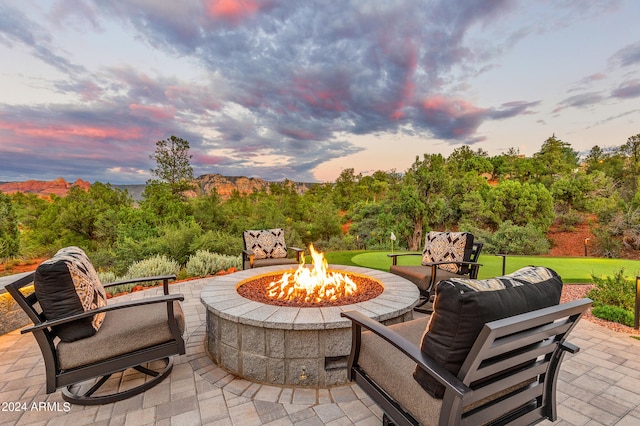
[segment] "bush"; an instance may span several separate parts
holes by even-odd
[[[609,258],[618,258],[622,247],[622,243],[620,239],[613,235],[605,229],[598,229],[593,231],[596,238],[595,243],[594,254],[598,256]]]
[[[233,235],[226,232],[217,230],[213,231],[210,230],[204,233],[194,240],[191,246],[191,250],[194,252],[201,250],[227,255],[235,256],[241,253],[243,249],[243,244],[241,235]]]
[[[240,270],[242,261],[240,256],[231,256],[214,253],[208,251],[200,250],[189,258],[186,265],[186,275],[192,277],[203,277],[217,273],[222,270],[226,270],[232,267]]]
[[[103,285],[111,283],[122,280],[113,272],[111,271],[106,271],[104,272],[99,272],[97,273],[100,280],[100,281]]]
[[[592,279],[595,285],[593,289],[588,292],[588,297],[594,300],[594,305],[609,305],[621,308],[625,310],[633,311],[635,308],[635,283],[631,280],[627,280],[624,276],[624,267],[615,273],[613,277],[609,276],[603,278],[592,275]]]
[[[625,309],[616,306],[606,305],[599,305],[592,308],[592,314],[596,317],[606,320],[626,325],[631,327],[634,326],[634,313]]]
[[[156,255],[156,256],[133,263],[128,269],[125,279],[146,277],[154,276],[169,275],[173,274],[178,275],[180,272],[180,265],[175,260],[167,258],[165,255]],[[144,286],[151,286],[156,285],[160,282],[146,282],[140,284]]]
[[[484,240],[485,245],[484,247],[487,252],[495,254],[502,253],[517,255],[536,255],[548,252],[550,245],[544,233],[532,224],[528,224],[525,226],[514,225],[511,221],[505,221],[499,227],[494,234]]]

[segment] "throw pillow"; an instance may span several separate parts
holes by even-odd
[[[36,270],[34,277],[35,292],[46,319],[52,320],[106,306],[106,297],[104,289],[93,266],[82,249],[78,247],[68,247],[60,250],[50,259],[41,263]],[[101,313],[91,317],[58,326],[53,330],[62,341],[70,342],[94,335],[100,327],[104,321],[105,313]]]
[[[450,260],[456,262],[458,262],[470,259],[472,251],[474,236],[467,232],[428,232],[425,239],[425,246],[423,251],[422,262],[423,265],[432,262],[437,262]],[[466,265],[460,265],[454,263],[438,265],[437,267],[454,273],[463,275],[469,273],[469,267]]]
[[[248,230],[243,233],[245,248],[254,252],[254,259],[279,258],[283,258],[287,256],[287,251],[284,236],[284,230],[280,228],[281,229],[257,230]]]
[[[433,313],[427,326],[427,330],[422,340],[421,349],[439,364],[456,376],[485,323],[559,304],[562,288],[562,280],[553,270],[542,267],[526,267],[506,276],[483,280],[456,278],[441,281],[437,287]],[[413,376],[427,392],[435,398],[443,398],[445,387],[417,366]]]

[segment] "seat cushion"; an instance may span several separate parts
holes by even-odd
[[[553,270],[541,267],[526,267],[506,276],[483,280],[455,278],[440,281],[437,287],[433,313],[427,327],[427,332],[422,340],[421,349],[447,370],[457,375],[477,337],[486,323],[496,320],[559,304],[562,287],[562,280]],[[414,378],[433,396],[442,399],[445,388],[420,368],[415,366]]]
[[[473,235],[467,232],[428,232],[425,238],[425,244],[422,259],[422,265],[432,262],[438,262],[450,260],[456,262],[468,261],[471,256],[474,238]],[[469,273],[469,266],[452,263],[439,265],[438,268],[462,275]]]
[[[431,273],[432,267],[428,266],[416,266],[392,265],[390,268],[390,272],[396,275],[398,275],[412,282],[421,290],[425,292],[429,289],[431,278]],[[459,277],[459,275],[443,269],[437,268],[435,282],[437,283],[444,279]]]
[[[246,249],[253,251],[254,255],[254,259],[279,258],[286,258],[287,252],[284,236],[284,230],[280,228],[275,229],[261,230],[248,230],[243,232],[244,243]]]
[[[156,303],[147,305],[136,306],[107,312],[105,319],[99,331],[90,337],[72,342],[59,342],[57,346],[58,358],[60,368],[64,370],[105,360],[124,354],[174,340],[168,324],[166,303]],[[184,331],[185,324],[183,311],[179,302],[174,301],[174,312],[181,335]]]
[[[50,320],[84,312],[93,309],[106,306],[106,294],[94,268],[83,250],[78,247],[67,247],[58,251],[52,258],[41,263],[36,270],[34,277],[35,293],[46,319]],[[100,313],[92,317],[75,321],[55,327],[53,331],[63,342],[70,342],[94,335],[104,321],[105,313]]]
[[[254,267],[260,267],[276,265],[290,264],[295,265],[299,263],[295,259],[289,258],[269,258],[267,259],[260,259],[254,260]]]
[[[363,332],[362,335],[360,356],[358,364],[373,380],[404,408],[423,425],[437,424],[442,403],[441,399],[435,399],[426,394],[420,385],[412,378],[412,374],[415,369],[415,363],[393,346],[371,332]],[[429,317],[425,317],[414,320],[389,326],[389,328],[395,331],[417,346],[419,345]]]

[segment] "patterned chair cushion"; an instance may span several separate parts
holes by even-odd
[[[59,250],[52,258],[41,263],[36,270],[34,277],[34,284],[36,296],[47,320],[56,319],[67,316],[106,306],[106,298],[104,289],[93,266],[82,249],[73,246]],[[54,332],[63,342],[70,342],[88,337],[93,336],[101,326],[105,317],[105,313],[100,313],[92,317],[75,321],[55,327]]]
[[[469,261],[473,246],[473,235],[467,232],[429,232],[426,236],[422,259],[422,264],[425,265],[432,262],[437,262],[450,260],[453,261]],[[438,265],[438,268],[446,270],[454,273],[463,275],[469,273],[469,267],[464,265],[463,266],[454,263]]]
[[[560,278],[553,270],[542,267],[526,267],[506,276],[482,280],[459,278],[451,278],[440,282],[437,287],[434,308],[421,344],[421,350],[430,356],[440,365],[457,375],[477,337],[486,323],[558,304],[561,296],[562,282]],[[444,387],[420,368],[416,367],[414,377],[432,397],[443,398]]]
[[[284,230],[280,228],[276,229],[260,230],[252,230],[244,231],[243,236],[246,249],[254,251],[254,259],[285,258],[287,255],[287,250],[284,238]]]

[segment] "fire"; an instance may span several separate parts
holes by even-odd
[[[293,300],[301,300],[305,302],[311,302],[334,301],[344,296],[349,296],[357,290],[357,285],[352,279],[343,274],[335,272],[331,272],[327,270],[328,263],[322,252],[316,252],[311,244],[309,248],[311,252],[313,268],[306,268],[302,262],[294,273],[285,272],[280,280],[272,282],[267,290],[267,295],[271,298],[290,301]]]

